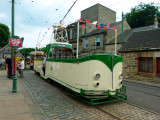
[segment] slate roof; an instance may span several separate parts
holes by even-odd
[[[119,50],[119,52],[123,52],[136,51],[141,51],[156,50],[160,50],[160,29],[158,29],[152,28],[147,30],[143,30],[133,31],[133,32],[126,42]]]
[[[124,31],[124,38],[123,42],[125,43],[128,39],[134,32],[138,32],[144,30],[150,30],[155,29],[155,27],[154,29],[155,25],[148,25],[150,26],[141,27],[127,30]],[[122,36],[121,32],[118,36],[117,34],[117,43],[120,43],[121,45]],[[113,40],[107,41],[105,45],[108,45],[115,44],[115,38],[111,39]]]
[[[110,28],[108,29],[101,28],[99,29],[95,29],[92,31],[84,35],[83,37],[86,37],[94,35],[102,34],[106,34],[108,30],[109,30],[114,26],[116,26],[120,24],[121,23],[123,22],[121,21],[113,23],[110,24]]]

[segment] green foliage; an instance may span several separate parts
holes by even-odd
[[[46,50],[46,47],[42,47],[44,48],[41,48],[41,52],[42,50],[45,54]]]
[[[22,48],[24,49],[19,49],[20,52],[26,59],[28,54],[29,55],[31,51],[35,51],[35,49],[33,48]]]
[[[8,44],[9,40],[8,39],[10,35],[9,29],[8,26],[5,25],[0,23],[0,48],[2,48],[6,45]]]
[[[158,7],[154,5],[156,4],[154,3],[147,4],[143,3],[140,3],[139,5],[134,8],[131,9],[131,12],[126,14],[127,21],[131,28],[141,27],[144,26],[153,25],[154,23],[155,15],[156,17],[159,13],[158,12]]]

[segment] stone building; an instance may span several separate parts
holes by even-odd
[[[113,51],[114,47],[116,47],[111,44],[107,44],[109,43],[115,39],[115,33],[114,29],[110,29],[114,26],[116,26],[117,30],[117,35],[120,36],[122,32],[122,21],[118,22],[116,22],[116,12],[100,4],[96,4],[82,11],[81,12],[81,16],[82,22],[80,22],[79,33],[79,55],[84,55],[89,54],[92,52],[96,52]],[[76,55],[77,45],[77,23],[72,23],[74,24],[70,24],[67,28],[69,40],[69,43],[71,43],[74,49],[74,55]],[[124,31],[125,31],[131,28],[129,26],[128,24],[125,20],[124,22]],[[101,26],[101,28],[97,29],[93,28],[94,25],[90,23],[95,22],[93,21],[97,21],[96,27],[97,25]],[[109,29],[103,29],[103,25],[107,26],[109,23]],[[88,20],[91,22],[89,23],[87,23],[83,21]],[[121,46],[121,44],[119,44],[118,48],[122,47]]]
[[[100,4],[96,4],[96,5],[90,7],[86,9],[81,11],[81,16],[82,20],[90,20],[90,22],[98,21],[99,26],[101,24],[107,24],[116,22],[116,12]]]
[[[146,27],[138,28],[130,30],[130,36],[126,42],[120,49],[119,51],[123,58],[123,70],[124,78],[128,79],[139,80],[149,81],[160,82],[160,33],[160,29],[158,28],[154,28],[154,26],[148,26]]]
[[[108,29],[96,29],[90,32],[83,36],[82,37],[82,47],[83,45],[81,53],[84,53],[93,51],[97,53],[98,52],[114,52],[115,48],[115,29],[110,29],[115,26],[116,26],[117,34],[116,38],[117,36],[118,40],[117,47],[118,50],[121,46],[121,37],[118,36],[121,36],[122,30],[122,21],[118,21],[120,22],[111,23],[110,26],[110,28]],[[124,32],[128,31],[129,29],[130,31],[130,28],[127,22],[125,20],[124,22]]]

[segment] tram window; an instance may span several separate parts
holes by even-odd
[[[56,49],[52,48],[49,55],[50,58],[56,58],[55,50]]]

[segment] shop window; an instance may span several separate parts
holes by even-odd
[[[89,42],[88,38],[86,39],[85,40],[85,47],[84,45],[85,49],[87,49],[89,48]]]
[[[138,72],[151,73],[153,72],[153,58],[141,57],[139,57],[138,60]]]
[[[100,37],[96,37],[95,42],[95,49],[100,48]]]
[[[157,58],[157,74],[160,74],[160,58]]]

